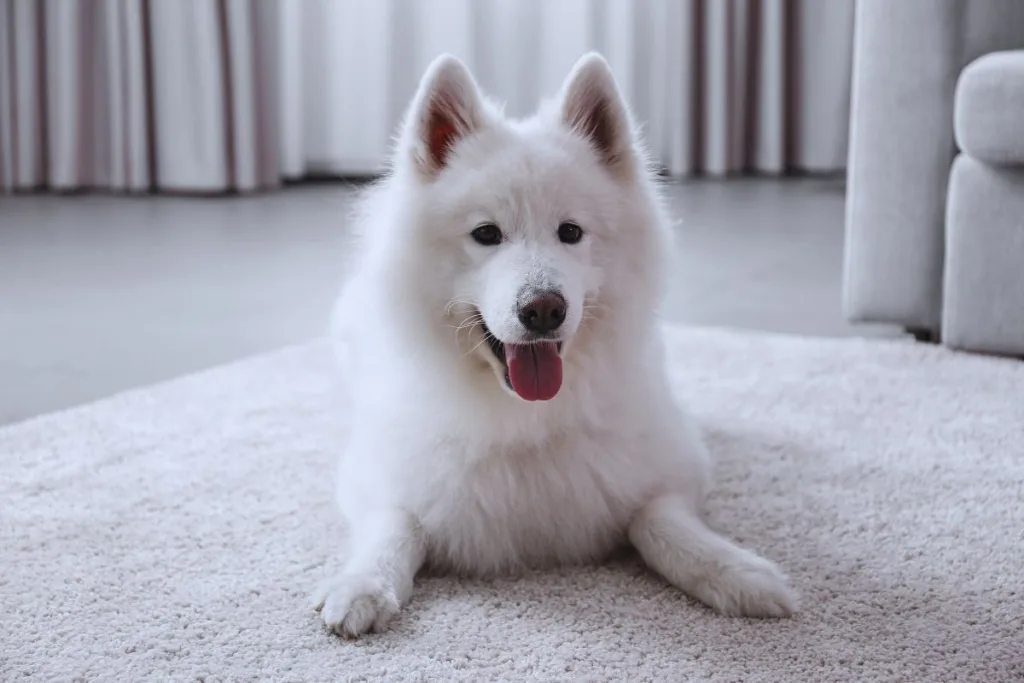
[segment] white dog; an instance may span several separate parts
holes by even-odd
[[[336,308],[336,331],[349,366],[353,428],[342,459],[338,496],[350,535],[344,570],[323,587],[317,607],[330,630],[351,637],[382,628],[410,598],[421,566],[478,575],[553,564],[597,561],[628,541],[664,579],[725,615],[782,616],[793,613],[797,600],[777,566],[716,533],[703,522],[700,510],[709,482],[709,458],[691,421],[674,402],[663,368],[663,351],[656,315],[671,235],[632,120],[604,58],[590,53],[576,64],[557,99],[527,121],[510,121],[482,95],[464,64],[449,55],[435,59],[424,76],[399,136],[390,174],[366,197],[360,222],[361,250]]]

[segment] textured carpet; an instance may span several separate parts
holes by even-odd
[[[176,681],[557,681],[1010,681],[1024,678],[1024,363],[963,355],[905,342],[811,340],[720,331],[672,329],[669,333],[674,383],[706,427],[719,464],[712,520],[739,540],[782,564],[803,596],[803,612],[791,621],[758,621],[721,618],[669,588],[628,556],[601,568],[564,570],[495,581],[421,580],[412,603],[387,634],[346,643],[328,635],[308,605],[310,592],[333,564],[338,530],[331,499],[335,439],[344,426],[329,419],[335,397],[328,348],[320,343],[291,348],[0,430],[0,681]]]

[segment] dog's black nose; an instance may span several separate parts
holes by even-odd
[[[527,330],[539,334],[552,332],[558,329],[564,321],[566,316],[566,301],[562,295],[553,291],[538,294],[519,307],[518,318]]]

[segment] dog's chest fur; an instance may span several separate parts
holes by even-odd
[[[470,461],[460,458],[434,460],[435,469],[429,476],[430,484],[419,489],[414,512],[423,526],[428,546],[428,561],[431,566],[470,573],[499,572],[525,566],[542,566],[554,563],[581,562],[599,559],[625,540],[627,527],[634,513],[658,483],[648,470],[636,467],[618,439],[606,440],[577,438],[547,444],[497,447],[483,457]]]

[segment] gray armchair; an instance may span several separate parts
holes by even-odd
[[[970,351],[1024,356],[1024,48],[1024,6],[1023,0],[858,0],[856,19],[846,226],[844,310],[852,322],[881,322],[901,325],[920,337]]]

